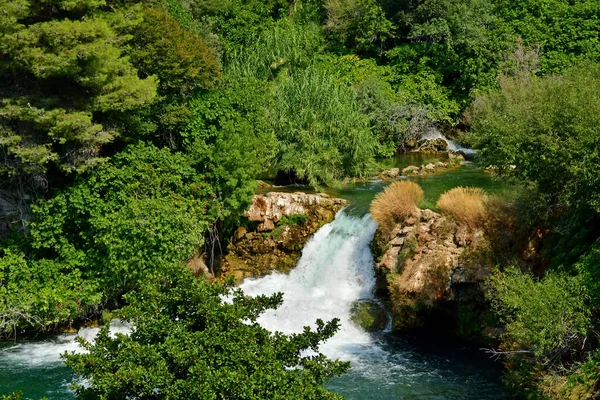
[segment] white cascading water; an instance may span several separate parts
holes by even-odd
[[[288,334],[302,332],[304,326],[314,327],[317,318],[327,321],[336,318],[340,318],[341,328],[333,337],[320,347],[320,351],[331,358],[352,361],[355,368],[360,361],[365,352],[370,353],[380,351],[369,334],[352,322],[350,316],[350,309],[353,303],[360,299],[372,299],[375,280],[372,255],[369,246],[378,225],[367,215],[362,218],[348,215],[340,211],[333,222],[322,227],[306,244],[298,265],[288,275],[276,272],[263,278],[247,280],[240,286],[247,295],[268,295],[278,292],[284,292],[283,303],[278,309],[268,311],[260,317],[258,322],[264,327],[272,331],[278,331]]]
[[[423,134],[423,139],[431,140],[440,138],[446,141],[447,145],[447,150],[458,151],[462,152],[469,156],[474,156],[476,153],[476,151],[472,149],[464,147],[458,144],[442,135],[440,131],[436,129],[430,129],[424,136]]]
[[[96,327],[93,328],[81,328],[76,335],[72,334],[66,334],[60,335],[51,340],[47,340],[40,342],[22,342],[9,347],[4,348],[0,353],[3,362],[9,362],[15,365],[34,367],[40,367],[53,364],[62,364],[61,354],[65,352],[79,352],[83,351],[75,339],[79,335],[88,341],[93,342],[100,329]],[[112,337],[119,333],[128,334],[131,330],[131,324],[117,320],[113,320],[110,324],[110,330]]]
[[[369,215],[362,217],[351,216],[341,211],[333,222],[322,227],[305,246],[299,264],[288,275],[277,273],[258,279],[245,281],[241,287],[249,295],[284,293],[283,304],[276,310],[268,310],[258,321],[269,330],[290,333],[302,332],[304,326],[314,326],[317,318],[328,320],[339,317],[341,326],[339,331],[319,348],[328,358],[352,361],[352,367],[349,372],[329,383],[330,389],[342,393],[350,400],[389,400],[425,398],[434,399],[504,399],[499,393],[500,383],[486,378],[477,364],[463,363],[461,357],[448,358],[427,352],[420,354],[402,341],[382,339],[380,335],[370,335],[352,322],[350,316],[351,305],[358,299],[372,299],[375,281],[372,257],[369,246],[376,229],[376,224]],[[0,347],[0,392],[8,386],[11,390],[37,385],[37,390],[52,400],[75,398],[69,386],[73,379],[72,372],[61,362],[60,355],[66,351],[81,351],[73,335],[62,335],[39,342],[23,342]],[[129,333],[132,327],[119,321],[112,321],[110,329],[112,333]],[[92,341],[98,332],[98,328],[82,328],[77,335]],[[500,373],[495,373],[491,378],[495,380]]]

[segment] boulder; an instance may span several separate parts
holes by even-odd
[[[423,152],[445,152],[447,148],[448,144],[446,140],[442,138],[437,138],[433,139],[423,139],[419,142],[418,151]]]
[[[402,175],[406,176],[413,175],[418,175],[419,173],[420,168],[416,166],[408,166],[402,170]]]
[[[384,308],[378,303],[372,300],[360,300],[352,304],[350,312],[351,314],[351,320],[356,324],[368,332],[382,331],[386,328],[389,319],[388,314]]]
[[[432,173],[436,171],[436,165],[432,163],[428,163],[427,165],[423,166],[423,170],[428,173]]]
[[[400,173],[400,172],[399,168],[393,168],[391,169],[382,171],[380,175],[381,178],[386,179],[393,179],[399,177]]]

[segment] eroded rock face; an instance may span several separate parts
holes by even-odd
[[[489,265],[478,256],[478,249],[485,245],[483,230],[471,230],[454,222],[439,214],[430,210],[417,210],[413,216],[398,224],[390,231],[377,230],[373,247],[378,273],[387,277],[391,308],[394,315],[394,328],[399,330],[420,327],[423,321],[422,315],[436,308],[454,302],[463,302],[480,301],[482,296],[481,285],[491,272]]]
[[[251,206],[244,214],[248,221],[247,226],[241,227],[236,230],[227,249],[228,253],[223,259],[219,269],[219,275],[235,275],[236,281],[240,282],[247,277],[257,277],[268,274],[273,270],[287,272],[295,266],[300,256],[304,244],[321,226],[332,221],[339,210],[347,204],[345,200],[331,197],[323,193],[318,194],[271,192],[265,195],[255,195]]]

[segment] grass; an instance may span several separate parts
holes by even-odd
[[[463,187],[457,187],[448,191],[441,195],[437,203],[437,207],[441,210],[443,214],[450,216],[460,223],[472,228],[477,228],[482,226],[486,217],[486,209],[485,205],[487,196],[481,188]]]
[[[419,185],[411,181],[404,180],[394,182],[387,187],[383,192],[377,195],[371,204],[370,211],[372,218],[378,222],[382,227],[390,227],[393,223],[401,221],[410,216],[417,208],[417,206],[422,199],[424,193]]]

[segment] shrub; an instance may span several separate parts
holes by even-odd
[[[503,273],[497,272],[488,279],[486,296],[490,301],[495,312],[506,324],[501,348],[513,357],[509,361],[521,362],[537,361],[546,368],[561,368],[571,365],[573,361],[579,360],[587,354],[591,311],[586,303],[588,296],[580,278],[560,273],[549,272],[542,280],[537,280],[531,274],[521,273],[517,268],[508,268]]]
[[[319,66],[311,66],[305,70],[297,72],[281,84],[276,90],[276,103],[271,111],[270,118],[279,145],[276,166],[279,170],[287,172],[294,171],[300,179],[307,179],[313,187],[322,184],[331,184],[346,177],[364,176],[371,166],[377,141],[371,130],[368,117],[361,113],[353,87],[339,83],[333,74]]]
[[[487,196],[483,190],[479,188],[461,187],[457,187],[441,195],[437,203],[437,207],[445,214],[455,218],[458,222],[466,225],[471,228],[480,227],[485,218],[486,213],[484,204]]]
[[[377,195],[371,204],[370,211],[372,218],[378,222],[383,227],[389,226],[393,223],[404,219],[411,215],[423,197],[424,193],[418,184],[411,181],[397,181],[388,186],[383,192]]]

